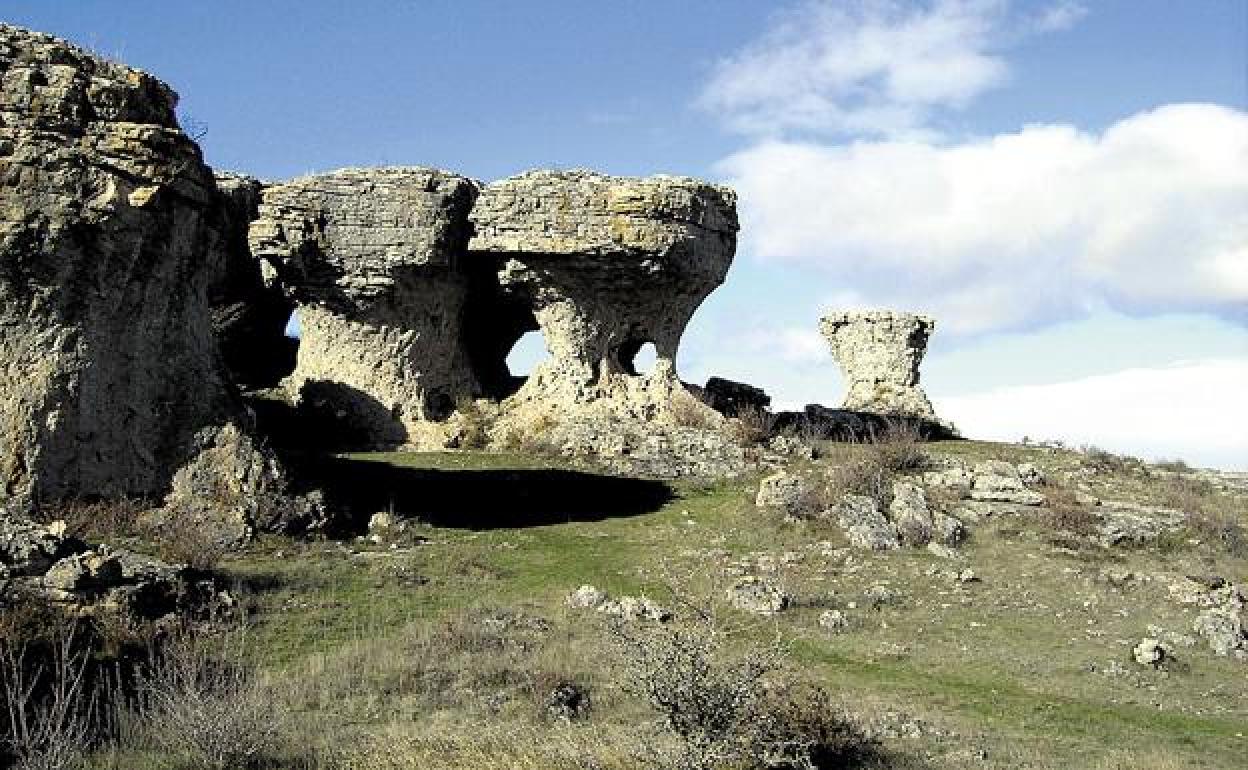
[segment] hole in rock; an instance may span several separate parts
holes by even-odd
[[[301,337],[301,327],[299,313],[297,309],[292,311],[285,327],[284,333],[287,338],[298,341]]]
[[[618,354],[619,364],[624,372],[633,376],[642,376],[647,375],[652,371],[657,360],[657,351],[655,346],[652,342],[644,340],[635,340],[624,343],[619,349]]]
[[[544,337],[539,330],[526,332],[516,341],[506,358],[505,363],[512,378],[518,380],[515,389],[532,373],[537,364],[549,356]]]

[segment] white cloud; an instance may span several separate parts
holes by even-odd
[[[1008,0],[937,0],[904,4],[895,0],[810,1],[779,17],[762,39],[719,62],[699,101],[701,106],[722,116],[731,127],[744,133],[774,136],[790,133],[858,135],[931,135],[931,118],[938,109],[962,107],[980,94],[1005,82],[1009,68],[997,50],[1021,35],[1063,29],[1075,23],[1085,13],[1081,5],[1064,0],[1027,16],[1011,15]]]
[[[965,435],[976,438],[1017,441],[1024,436],[1042,440],[1059,439],[1071,445],[1089,444],[1113,451],[1132,454],[1152,460],[1180,458],[1197,465],[1248,471],[1248,403],[1242,396],[1248,388],[1248,360],[1212,359],[1155,368],[1139,368],[1057,384],[1004,388],[977,394],[933,399],[938,413],[955,422]]]
[[[841,146],[769,140],[732,155],[717,166],[740,193],[743,250],[758,257],[820,267],[836,277],[836,290],[852,289],[857,304],[891,305],[930,311],[951,331],[973,332],[1043,323],[1107,307],[1133,312],[1205,308],[1242,318],[1248,304],[1248,113],[1210,104],[1170,105],[1128,117],[1097,136],[1068,125],[1036,125],[1014,132],[952,145],[910,140],[861,141]]]

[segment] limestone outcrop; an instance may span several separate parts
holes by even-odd
[[[475,234],[470,244],[471,259],[495,265],[503,294],[519,297],[531,308],[550,353],[503,409],[509,413],[596,412],[658,424],[672,421],[673,403],[692,399],[676,376],[675,358],[682,333],[697,307],[724,279],[734,254],[738,227],[734,193],[727,188],[681,177],[620,178],[584,171],[534,171],[485,186],[472,213]],[[657,359],[650,372],[638,373],[633,360],[644,344],[653,343]],[[691,409],[707,409],[698,402]]]
[[[55,38],[0,24],[0,498],[38,502],[74,496],[163,495],[174,472],[195,452],[195,435],[238,414],[226,388],[212,331],[207,290],[220,268],[222,214],[216,185],[195,144],[181,131],[175,118],[176,93],[148,74],[100,59]]]
[[[462,264],[470,234],[468,216],[477,188],[468,178],[424,168],[345,169],[269,186],[262,191],[258,217],[249,228],[252,254],[268,263],[272,277],[299,306],[301,337],[295,368],[285,385],[301,408],[328,419],[348,444],[372,447],[419,443],[432,422],[447,418],[458,400],[475,396],[478,387],[463,344],[463,311],[469,284]]]
[[[889,311],[832,313],[821,320],[820,329],[845,377],[847,391],[842,409],[888,415],[935,420],[935,413],[928,398],[919,386],[919,368],[935,323],[927,316]]]

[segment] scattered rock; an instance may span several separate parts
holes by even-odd
[[[762,479],[755,501],[757,507],[782,513],[786,518],[797,519],[809,518],[819,513],[817,492],[810,478],[801,474],[782,471]]]
[[[1040,468],[1034,464],[1029,462],[1017,464],[1016,469],[1021,480],[1025,484],[1031,486],[1040,485],[1045,483],[1045,478],[1044,474]]]
[[[630,597],[626,596],[619,599],[607,599],[596,608],[599,612],[620,617],[626,620],[643,620],[655,622],[667,622],[673,617],[671,612],[667,609],[645,597]]]
[[[876,551],[890,550],[900,548],[900,543],[895,529],[879,509],[875,500],[869,497],[858,495],[846,495],[834,510],[837,520],[852,545],[858,548]]]
[[[1158,640],[1154,638],[1145,638],[1132,650],[1132,656],[1136,663],[1154,668],[1161,668],[1172,656],[1168,649]]]
[[[993,460],[980,463],[974,468],[972,483],[969,493],[971,499],[979,501],[1013,503],[1032,506],[1044,504],[1045,498],[1041,494],[1026,488],[1016,467],[1005,462]]]
[[[773,615],[783,611],[791,604],[792,598],[776,582],[760,577],[745,577],[738,580],[727,592],[728,601],[736,608],[749,613],[761,615]]]
[[[1228,605],[1202,611],[1194,622],[1192,628],[1194,632],[1205,639],[1215,654],[1222,656],[1232,655],[1241,659],[1248,659],[1248,625],[1246,625],[1242,608]]]
[[[582,585],[566,598],[566,603],[572,607],[586,609],[592,609],[597,608],[607,601],[607,594],[591,585]]]
[[[924,546],[933,539],[933,518],[923,489],[917,485],[906,481],[895,481],[892,487],[892,500],[889,507],[890,516],[902,544],[913,546]]]
[[[846,614],[840,610],[825,610],[818,618],[818,625],[825,630],[835,634],[839,634],[849,629],[849,620]]]

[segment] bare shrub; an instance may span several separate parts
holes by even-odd
[[[457,449],[477,450],[488,447],[490,420],[474,399],[462,397],[456,401],[455,409],[456,413],[456,420],[459,431]]]
[[[259,680],[256,670],[246,659],[245,630],[236,627],[217,638],[207,638],[183,629],[170,638],[153,656],[139,683],[139,710],[143,716],[149,741],[172,755],[189,757],[198,767],[218,769],[249,767],[277,753],[285,734],[281,716],[284,712],[276,693]]]
[[[646,744],[646,766],[700,770],[727,768],[814,770],[876,756],[876,747],[822,687],[788,681],[783,667],[787,660],[779,640],[753,644],[719,622],[710,604],[677,596],[691,619],[681,623],[640,625],[618,620],[609,629],[622,659],[622,690],[644,700],[657,715],[661,738]],[[746,642],[744,653],[730,651],[741,647]]]
[[[31,649],[27,644],[0,640],[0,687],[5,703],[5,729],[0,738],[4,749],[15,770],[74,770],[85,766],[84,753],[92,739],[96,694],[85,684],[89,651],[77,649],[75,628],[70,626],[58,633],[50,646],[50,654],[32,660]]]
[[[716,412],[702,399],[690,392],[675,392],[670,404],[670,412],[672,419],[677,426],[697,429],[708,430],[716,427]]]
[[[1220,493],[1209,481],[1184,473],[1163,480],[1159,486],[1159,496],[1162,504],[1184,512],[1187,529],[1195,536],[1205,541],[1216,543],[1231,555],[1239,557],[1248,556],[1248,531],[1245,527],[1242,516],[1234,512],[1235,501]]]
[[[1085,445],[1079,448],[1084,456],[1083,461],[1086,466],[1100,472],[1120,474],[1125,474],[1144,468],[1141,460],[1135,457],[1116,454],[1092,445]]]
[[[38,519],[43,522],[64,521],[66,525],[66,532],[71,536],[87,540],[95,540],[121,536],[133,536],[139,531],[138,522],[147,505],[138,498],[121,498],[109,500],[68,500],[53,506],[42,508],[38,513]]]
[[[727,433],[734,442],[743,447],[747,448],[761,444],[768,440],[773,434],[775,417],[769,413],[753,405],[747,405],[739,409],[736,416],[727,421]]]
[[[650,758],[660,766],[704,770],[747,761],[758,748],[760,718],[763,710],[764,677],[779,666],[780,656],[776,646],[752,650],[743,657],[731,658],[726,654],[724,637],[711,616],[688,624],[661,624],[641,626],[622,621],[611,625],[611,634],[623,660],[622,689],[644,701],[657,713],[662,730],[676,741],[669,754]]]
[[[1056,531],[1066,532],[1085,537],[1098,534],[1102,520],[1086,506],[1079,502],[1075,493],[1066,487],[1049,484],[1045,491],[1046,503],[1041,512],[1042,520],[1047,527]]]
[[[222,536],[220,528],[196,515],[172,516],[158,528],[150,530],[148,536],[155,540],[161,558],[171,562],[185,564],[196,570],[212,571],[232,549]]]
[[[846,461],[834,467],[829,477],[828,495],[831,502],[850,494],[872,497],[882,508],[891,502],[893,480],[903,474],[925,469],[931,461],[921,444],[921,437],[917,427],[908,422],[890,421],[883,431],[870,437],[868,441],[859,445]]]

